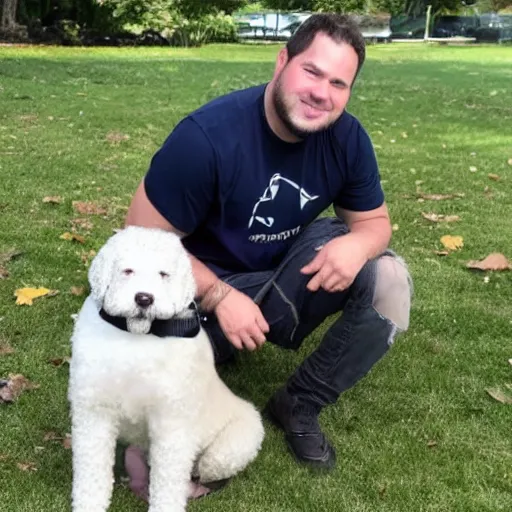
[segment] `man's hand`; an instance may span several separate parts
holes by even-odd
[[[230,343],[240,350],[245,348],[252,351],[263,345],[266,339],[265,334],[269,331],[269,327],[258,305],[256,305],[250,297],[232,287],[231,289],[220,301],[214,308],[219,324]]]
[[[318,253],[312,261],[301,269],[301,273],[306,274],[315,274],[313,278],[308,282],[307,287],[310,291],[317,291],[320,287],[329,292],[343,291],[350,286],[361,269],[367,261],[367,256],[363,244],[360,243],[357,236],[349,234],[335,238],[330,241],[324,246],[318,249]]]

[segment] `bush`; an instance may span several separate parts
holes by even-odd
[[[315,0],[313,3],[315,10],[321,12],[351,13],[364,13],[366,9],[366,0]]]
[[[56,27],[62,44],[67,45],[77,45],[81,44],[80,31],[80,26],[75,21],[67,19],[62,19],[56,22]]]
[[[275,10],[267,7],[263,5],[263,2],[260,1],[248,3],[233,14],[239,15],[250,14],[256,13],[256,14],[268,12],[275,12]]]
[[[217,42],[221,43],[234,42],[238,40],[236,25],[232,17],[220,13],[216,14],[209,14],[196,19],[190,20],[176,14],[173,18],[173,22],[166,27],[162,32],[163,36],[167,38],[172,46],[199,46],[204,44]]]

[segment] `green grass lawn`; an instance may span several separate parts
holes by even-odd
[[[367,63],[347,109],[360,118],[373,138],[395,230],[392,245],[408,262],[415,282],[415,296],[410,329],[364,380],[340,398],[338,404],[324,411],[321,420],[338,453],[338,466],[332,474],[315,474],[293,462],[279,433],[269,423],[261,456],[222,492],[190,504],[190,511],[278,511],[491,512],[512,510],[512,407],[493,400],[485,390],[512,384],[512,342],[511,273],[476,273],[465,268],[465,262],[499,251],[512,258],[512,111],[512,47],[457,47],[389,44],[369,47]],[[13,405],[0,405],[0,512],[56,512],[70,510],[71,453],[58,442],[43,440],[49,431],[62,435],[71,430],[66,396],[68,365],[56,367],[47,361],[70,355],[71,315],[79,310],[84,297],[71,294],[71,287],[87,287],[87,253],[98,249],[122,222],[131,197],[155,151],[181,117],[208,100],[226,92],[266,81],[271,75],[278,46],[212,46],[199,49],[128,49],[0,48],[0,254],[14,247],[24,253],[5,265],[11,275],[0,281],[0,348],[8,343],[16,352],[0,356],[0,377],[19,372],[41,386],[25,393]],[[283,352],[269,345],[256,354],[242,354],[237,364],[221,371],[231,388],[261,407],[323,335],[319,329],[297,353]],[[32,307],[15,305],[14,291],[25,286],[59,290],[58,296],[37,299]],[[145,507],[120,486],[116,488],[111,511],[144,511]],[[464,248],[443,257],[434,253],[442,248],[440,237],[446,234],[463,236]],[[73,201],[92,201],[106,211],[100,215],[82,215],[73,210]],[[461,216],[455,223],[433,223],[423,218],[421,212]],[[455,199],[418,201],[418,194],[465,194]],[[85,239],[83,244],[59,238],[74,227]],[[60,204],[43,203],[44,196],[61,196]],[[35,471],[23,471],[17,463],[32,463]]]

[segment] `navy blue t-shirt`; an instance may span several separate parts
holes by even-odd
[[[301,142],[289,143],[278,138],[269,127],[264,114],[264,84],[217,98],[189,115],[178,124],[152,159],[145,181],[145,187],[149,202],[176,228],[188,235],[182,240],[186,248],[219,275],[229,272],[267,270],[277,266],[300,232],[331,204],[353,211],[367,211],[381,206],[384,201],[375,154],[370,139],[356,118],[346,112],[328,129],[310,135]]]

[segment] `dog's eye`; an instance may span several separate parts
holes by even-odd
[[[169,274],[163,271],[160,271],[159,273],[162,278],[166,278],[169,277]]]
[[[133,269],[127,268],[128,269],[124,269],[123,272],[126,275],[130,275],[134,273]]]

